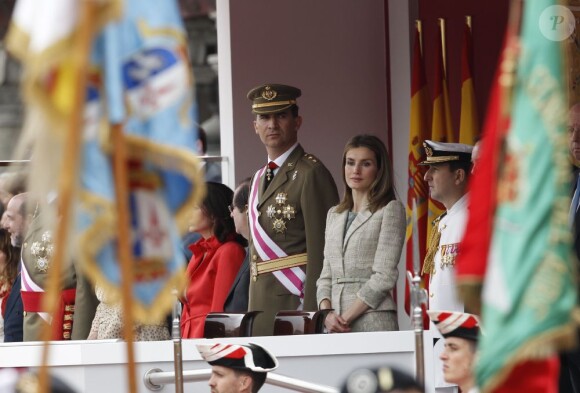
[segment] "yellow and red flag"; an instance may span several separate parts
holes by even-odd
[[[423,178],[424,170],[417,164],[423,160],[424,152],[422,142],[428,138],[429,110],[428,93],[421,47],[421,36],[420,21],[416,21],[412,71],[411,92],[410,126],[409,139],[407,204],[406,208],[407,216],[406,239],[407,243],[406,256],[406,269],[412,273],[416,271],[421,272],[426,250],[426,229],[428,192]],[[419,246],[414,248],[412,233],[413,225],[417,225]],[[409,288],[407,283],[405,294],[405,310],[410,316]],[[417,223],[413,222],[412,217],[413,200],[415,200],[417,208]],[[413,261],[420,261],[420,266],[414,266]],[[414,255],[414,249],[419,251],[419,255]]]
[[[436,39],[435,76],[433,86],[434,91],[433,98],[433,105],[431,129],[431,140],[439,142],[455,142],[451,119],[446,74],[444,64],[444,44],[445,38],[443,25],[444,21],[440,19],[438,25],[439,36]],[[429,197],[428,207],[427,238],[430,238],[433,221],[442,214],[445,210],[444,206],[438,202]]]
[[[464,144],[473,145],[476,138],[479,134],[477,107],[473,81],[472,62],[472,37],[470,25],[466,22],[464,28],[462,51],[461,67],[461,106],[459,136],[459,142]]]

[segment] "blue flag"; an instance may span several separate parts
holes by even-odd
[[[79,251],[89,276],[108,293],[113,301],[120,298],[121,271],[117,256],[117,224],[114,181],[111,156],[113,150],[109,133],[111,125],[123,125],[128,155],[128,181],[131,233],[132,262],[135,276],[133,282],[134,311],[137,319],[148,322],[163,319],[175,299],[171,291],[184,285],[183,268],[185,264],[180,246],[180,235],[187,227],[192,207],[203,191],[198,163],[194,153],[197,139],[193,79],[188,60],[186,38],[176,1],[126,0],[121,20],[107,24],[94,42],[85,114],[85,127],[78,226],[80,236]]]

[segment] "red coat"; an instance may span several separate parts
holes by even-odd
[[[203,338],[205,318],[209,312],[222,312],[225,300],[241,265],[245,257],[245,248],[235,241],[228,241],[222,244],[214,237],[207,239],[201,239],[189,247],[194,252],[187,268],[189,283],[185,293],[185,297],[182,301],[183,305],[183,311],[181,321],[181,333],[183,338]]]

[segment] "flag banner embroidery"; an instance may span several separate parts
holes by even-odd
[[[484,284],[482,322],[486,334],[481,337],[479,345],[479,358],[476,368],[477,383],[484,392],[491,391],[498,386],[518,363],[529,360],[547,358],[569,343],[574,333],[570,315],[576,301],[571,251],[571,230],[568,223],[570,177],[566,130],[567,108],[564,87],[561,44],[542,35],[538,25],[542,11],[553,4],[552,0],[525,1],[520,42],[521,50],[519,54],[511,111],[511,123],[503,144],[497,189],[497,206],[488,267]]]
[[[112,148],[109,133],[111,125],[119,124],[123,126],[128,154],[127,162],[132,260],[134,275],[133,281],[134,311],[136,319],[146,322],[162,320],[175,300],[173,291],[182,289],[185,278],[183,270],[186,265],[181,249],[180,235],[187,229],[193,205],[201,198],[204,188],[198,161],[194,153],[197,134],[193,93],[193,81],[187,56],[186,37],[176,3],[172,1],[160,3],[154,0],[127,0],[124,5],[122,18],[106,25],[95,41],[91,58],[92,67],[103,82],[98,95],[88,97],[87,106],[98,105],[105,110],[96,126],[85,132],[84,138],[80,201],[77,216],[79,239],[79,253],[89,275],[98,285],[106,290],[108,300],[119,301],[121,280],[120,266],[117,257],[117,223],[114,182],[111,159]]]

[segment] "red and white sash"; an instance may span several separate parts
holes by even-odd
[[[21,291],[26,292],[45,292],[42,288],[33,281],[21,257]],[[49,313],[43,312],[36,313],[44,320],[51,325],[52,319]]]
[[[260,225],[258,219],[258,193],[260,181],[266,168],[262,167],[254,177],[250,190],[249,207],[249,225],[254,247],[259,256],[262,261],[267,261],[288,256],[268,235]],[[272,272],[281,284],[292,294],[300,297],[301,305],[297,308],[302,310],[304,294],[304,284],[306,277],[305,272],[299,267],[294,267]]]

